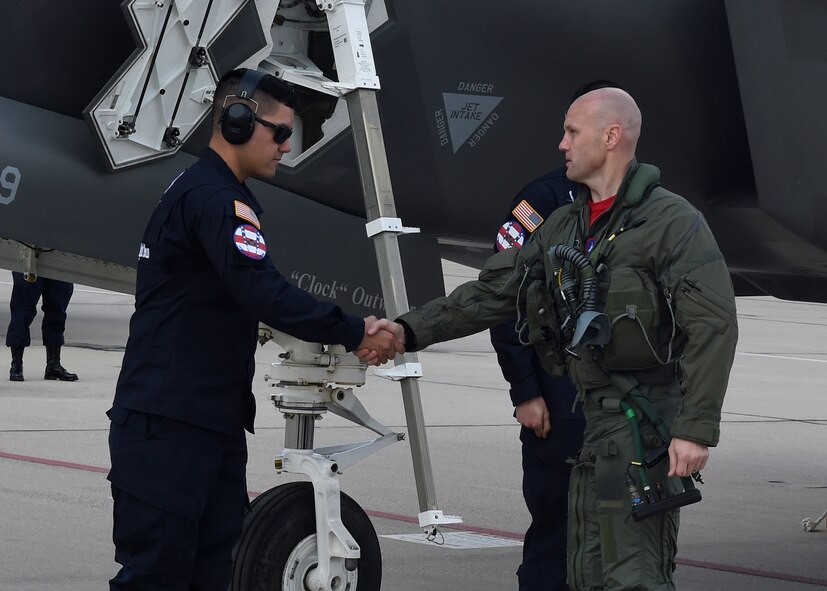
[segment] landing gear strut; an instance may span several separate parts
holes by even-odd
[[[276,471],[304,474],[311,482],[295,482],[273,488],[254,500],[251,511],[245,520],[241,539],[235,552],[231,591],[378,591],[381,583],[381,555],[377,536],[368,517],[355,501],[340,491],[339,476],[343,470],[386,446],[403,439],[403,435],[392,431],[371,417],[354,395],[351,386],[364,385],[366,367],[342,347],[307,343],[262,326],[260,341],[275,340],[285,349],[267,378],[278,391],[270,398],[286,420],[284,450],[274,460]],[[314,449],[315,424],[328,410],[369,429],[379,435],[372,440]]]

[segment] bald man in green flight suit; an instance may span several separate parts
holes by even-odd
[[[574,591],[673,591],[679,510],[666,501],[689,496],[690,478],[706,466],[710,447],[718,444],[720,413],[737,342],[736,309],[731,281],[722,255],[702,215],[687,200],[661,187],[659,169],[636,161],[635,152],[641,129],[641,113],[632,96],[618,88],[592,90],[572,103],[566,115],[560,148],[565,154],[568,179],[581,184],[576,202],[558,209],[521,249],[507,249],[488,259],[478,279],[401,317],[409,352],[480,331],[510,319],[518,302],[525,310],[529,338],[548,372],[568,375],[576,385],[586,418],[585,441],[571,475],[569,518],[568,583]],[[649,513],[639,521],[641,507]]]

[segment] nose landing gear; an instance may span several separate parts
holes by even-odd
[[[236,591],[316,591],[311,582],[312,572],[317,568],[319,560],[317,548],[315,512],[312,483],[294,482],[272,488],[254,500],[245,521],[243,534],[234,554],[234,568],[231,590]],[[357,559],[343,559],[339,569],[332,569],[331,588],[336,591],[380,591],[382,573],[381,552],[377,536],[368,516],[356,502],[345,493],[340,493],[342,523],[359,546],[361,556]]]
[[[273,365],[268,379],[278,391],[271,396],[275,407],[286,417],[284,450],[275,458],[276,471],[306,475],[311,482],[293,482],[272,488],[254,500],[244,523],[241,539],[235,551],[231,591],[379,591],[381,582],[381,554],[377,536],[368,517],[355,501],[340,490],[339,475],[345,469],[375,452],[404,438],[370,417],[349,386],[359,386],[365,383],[365,366],[341,347],[307,343],[264,328],[260,332],[262,342],[273,338],[286,350]],[[328,447],[314,447],[315,424],[328,410],[374,432],[379,436],[371,440]]]

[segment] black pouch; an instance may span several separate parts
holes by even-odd
[[[545,371],[555,376],[565,375],[566,371],[561,332],[559,322],[551,294],[542,280],[536,280],[529,286],[526,296],[526,305],[529,342],[534,346],[541,364]]]

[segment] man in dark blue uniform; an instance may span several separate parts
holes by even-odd
[[[570,467],[566,460],[575,456],[581,445],[584,426],[582,411],[574,406],[576,391],[567,377],[553,377],[542,368],[533,347],[525,345],[519,341],[513,321],[491,329],[491,337],[504,377],[510,384],[510,395],[515,408],[515,416],[521,425],[520,439],[522,443],[523,497],[533,520],[525,536],[522,563],[517,572],[520,591],[566,591],[566,557],[567,501]],[[578,187],[566,178],[564,166],[533,181],[520,191],[512,203],[510,213],[499,230],[495,247],[497,251],[507,248],[519,248],[555,209],[571,201]]]
[[[39,277],[33,282],[27,282],[22,273],[13,272],[13,286],[10,304],[11,318],[6,337],[6,344],[11,350],[12,358],[9,377],[11,381],[24,381],[23,366],[23,350],[31,344],[30,326],[36,316],[38,301],[42,298],[43,319],[42,324],[42,338],[47,354],[47,360],[44,378],[48,380],[76,381],[79,377],[62,367],[60,360],[61,349],[64,343],[65,324],[67,316],[66,311],[73,292],[73,284],[53,279]]]
[[[247,499],[245,470],[247,454],[244,430],[253,432],[255,402],[251,391],[258,322],[262,322],[304,340],[345,345],[348,350],[371,350],[360,358],[369,362],[384,362],[400,350],[401,327],[389,321],[349,316],[333,304],[321,303],[286,281],[272,263],[259,217],[261,206],[244,183],[249,176],[273,177],[282,156],[289,151],[296,97],[284,81],[255,71],[237,70],[224,77],[217,86],[213,111],[213,135],[202,159],[181,174],[165,192],[147,226],[139,252],[136,305],[110,418],[111,480],[114,503],[115,560],[123,566],[110,583],[110,590],[173,590],[227,591],[231,574],[231,552],[240,535]],[[365,332],[372,325],[394,331],[381,330],[369,337]]]

